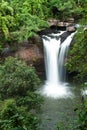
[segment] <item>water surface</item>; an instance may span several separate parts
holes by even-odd
[[[54,99],[56,98],[48,97],[44,97],[45,99],[44,103],[41,108],[41,114],[40,112],[41,122],[42,122],[40,127],[45,128],[42,130],[57,130],[57,127],[61,128],[60,130],[72,130],[72,125],[73,127],[76,119],[77,119],[77,115],[75,110],[81,102],[81,96],[80,89],[77,87],[71,87],[70,90],[73,94],[73,96],[65,98],[64,97],[58,98]]]

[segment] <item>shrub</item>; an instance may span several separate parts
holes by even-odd
[[[36,90],[37,86],[41,85],[40,84],[40,80],[37,75],[36,76],[35,69],[33,67],[27,66],[25,62],[22,61],[17,59],[18,58],[8,57],[3,64],[0,65],[0,93],[1,99],[4,99],[10,97],[25,96],[26,96],[28,91],[32,91],[32,92]]]
[[[31,113],[26,110],[26,107],[17,107],[16,101],[13,99],[7,99],[9,100],[5,100],[3,105],[3,101],[1,105],[3,106],[2,107],[0,110],[0,130],[36,130],[38,124],[40,120],[39,119],[37,115]]]
[[[40,109],[41,105],[43,102],[43,97],[37,93],[35,92],[29,92],[27,96],[23,97],[19,98],[21,97],[17,97],[16,100],[18,106],[25,106],[29,109],[28,110],[32,109],[36,111],[38,111]]]
[[[75,78],[78,82],[86,82],[87,78],[87,47],[86,42],[87,44],[87,37],[86,39],[87,34],[87,30],[83,30],[83,27],[79,28],[78,32],[75,37],[75,41],[71,48],[70,49],[69,53],[69,57],[67,61],[67,64],[66,65],[70,73],[75,72],[78,74],[76,75]]]
[[[78,109],[77,110],[78,117],[76,121],[76,123],[75,130],[87,130],[87,101],[83,96],[82,98],[82,102]]]

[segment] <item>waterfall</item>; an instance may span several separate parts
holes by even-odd
[[[73,37],[75,33],[70,34],[65,40],[62,44],[61,42],[61,38],[60,36],[65,32],[63,31],[59,32],[61,33],[55,34],[51,34],[51,36],[43,36],[43,40],[44,52],[45,65],[46,73],[46,81],[44,86],[43,87],[42,94],[46,95],[47,96],[56,98],[64,96],[65,97],[67,97],[72,94],[70,93],[72,92],[68,91],[67,83],[65,82],[66,76],[66,70],[64,66],[64,65],[66,58],[68,52],[69,46]]]
[[[69,48],[70,44],[75,33],[72,33],[71,35],[67,37],[65,41],[61,44],[59,56],[58,61],[59,77],[61,82],[65,82],[66,80],[66,69],[64,65],[66,61]]]

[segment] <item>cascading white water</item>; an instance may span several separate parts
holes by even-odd
[[[64,63],[65,57],[66,55],[70,44],[73,36],[74,36],[74,33],[72,33],[61,45],[61,41],[60,38],[58,39],[55,38],[55,33],[51,35],[54,36],[54,38],[53,38],[46,36],[44,37],[46,38],[43,38],[44,54],[45,60],[46,76],[46,82],[44,86],[43,87],[42,94],[46,95],[47,96],[56,98],[64,96],[65,97],[67,97],[71,95],[70,90],[69,92],[65,82],[63,82],[65,77],[63,79],[63,76],[65,72]],[[60,35],[65,32],[63,31],[60,33],[56,34],[56,36],[60,36]]]
[[[57,41],[56,39],[52,39],[50,40],[50,37],[49,39],[50,41],[45,41],[44,42],[45,59],[45,63],[46,71],[47,82],[49,82],[51,84],[57,84],[59,81],[58,69],[57,65],[58,63],[57,62],[58,54],[60,46],[60,40]],[[54,45],[53,43],[54,41]],[[54,50],[56,51],[53,51]]]
[[[59,77],[59,78],[61,82],[65,82],[66,80],[66,69],[64,65],[66,61],[67,55],[69,48],[70,44],[75,33],[73,33],[69,36],[68,37],[61,45],[59,56],[58,61]]]
[[[58,40],[55,39],[57,38],[53,38],[53,39],[50,37],[48,37],[46,36],[48,40],[44,39],[43,38],[44,49],[45,65],[46,73],[47,83],[54,84],[60,83],[59,82],[59,77],[58,66],[57,68],[58,64],[58,56],[60,48],[60,39]],[[61,31],[61,33],[57,34],[53,34],[51,35],[58,36],[59,36],[63,33],[65,32]]]

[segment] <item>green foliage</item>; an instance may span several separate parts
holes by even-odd
[[[31,113],[26,110],[26,107],[17,107],[15,100],[11,99],[7,100],[5,100],[3,105],[2,103],[2,108],[0,110],[0,130],[28,130],[33,129],[31,130],[36,130],[37,126],[38,122],[39,124],[39,119],[35,114]]]
[[[80,83],[82,80],[82,82],[87,79],[87,44],[86,46],[87,42],[87,37],[86,39],[87,34],[87,30],[83,30],[83,28],[81,28],[77,34],[75,38],[75,42],[72,46],[70,50],[69,56],[70,54],[69,58],[70,57],[68,60],[67,67],[70,72],[77,72],[78,73],[76,77],[79,81],[79,77],[80,79]]]
[[[14,43],[22,42],[24,40],[36,35],[39,30],[49,27],[48,22],[47,24],[47,19],[54,17],[58,18],[56,19],[60,19],[64,20],[68,18],[69,17],[73,17],[78,18],[80,15],[80,18],[83,18],[87,12],[87,0],[84,1],[84,2],[81,0],[67,0],[69,1],[63,0],[42,0],[24,0],[26,1],[20,0],[22,1],[16,0],[10,0],[4,1],[6,0],[1,0],[0,3],[0,43],[1,49],[7,42],[10,46],[14,46]]]
[[[86,97],[84,97],[86,98],[82,97],[82,102],[78,109],[77,110],[78,120],[77,118],[76,123],[75,130],[87,130],[87,102]]]
[[[13,19],[13,11],[12,7],[9,6],[8,2],[3,1],[1,2],[0,3],[0,22],[1,20],[0,25],[0,31],[2,31],[4,36],[5,36],[6,40],[8,38],[9,34],[9,28],[7,28],[13,24],[14,17]]]
[[[64,20],[68,17],[72,15],[71,12],[72,8],[73,10],[74,1],[72,0],[67,1],[63,0],[62,1],[60,0],[51,0],[50,3],[51,10],[53,10],[57,9],[58,11],[54,13],[57,13],[58,16],[57,17]],[[59,10],[59,14],[58,12]],[[53,13],[53,15],[54,15],[54,14]]]
[[[3,0],[0,2],[0,48],[2,48],[4,44],[9,37],[9,28],[13,26],[14,22],[13,11],[12,7],[9,6],[8,2],[6,2]]]
[[[77,4],[79,7],[78,9],[82,8],[82,10],[78,10],[79,12],[82,16],[82,18],[80,20],[80,26],[78,30],[77,29],[77,33],[75,37],[74,42],[71,48],[70,49],[69,56],[67,64],[67,67],[71,74],[71,72],[76,72],[78,73],[75,78],[76,79],[80,82],[82,82],[86,81],[87,77],[87,25],[86,27],[87,23],[87,0],[83,1],[85,2],[79,1],[78,0]]]
[[[55,16],[60,19],[65,20],[67,20],[68,17],[74,17],[77,21],[79,17],[80,18],[84,17],[84,16],[83,12],[87,10],[87,6],[85,5],[87,5],[87,0],[84,1],[84,2],[81,0],[67,0],[69,1],[65,0],[60,1],[62,0],[50,0],[49,5],[50,10],[52,17],[56,17]],[[86,9],[84,8],[86,7]]]
[[[36,111],[40,110],[41,104],[43,101],[43,97],[42,97],[38,94],[35,92],[28,92],[27,96],[23,97],[16,97],[16,102],[18,106],[25,106],[29,109],[27,110],[31,110],[31,107],[34,111],[36,108]]]
[[[39,94],[35,92],[37,88],[40,84],[40,80],[36,74],[34,68],[29,66],[24,62],[16,58],[10,57],[9,57],[3,62],[5,63],[1,62],[0,67],[0,100],[1,98],[0,105],[0,130],[37,130],[37,126],[39,125],[40,121],[40,120],[36,113],[40,110],[40,107],[43,101],[43,99]]]
[[[13,97],[18,96],[22,96],[27,95],[27,92],[30,91],[35,91],[37,87],[40,83],[40,81],[38,77],[35,72],[35,69],[32,67],[27,66],[25,62],[22,61],[17,59],[18,58],[9,57],[5,60],[4,64],[1,64],[0,67],[0,94],[1,98]]]
[[[45,18],[44,8],[43,6],[45,2],[44,0],[38,0],[40,1],[36,0],[37,1],[33,0],[31,3],[31,0],[22,1],[16,0],[9,1],[1,0],[0,3],[0,44],[2,44],[2,45],[7,42],[9,43],[7,44],[11,44],[15,42],[20,42],[24,39],[28,39],[28,38],[33,36],[36,35],[37,31],[39,31],[41,29],[48,27],[48,25],[46,21],[44,20]]]

